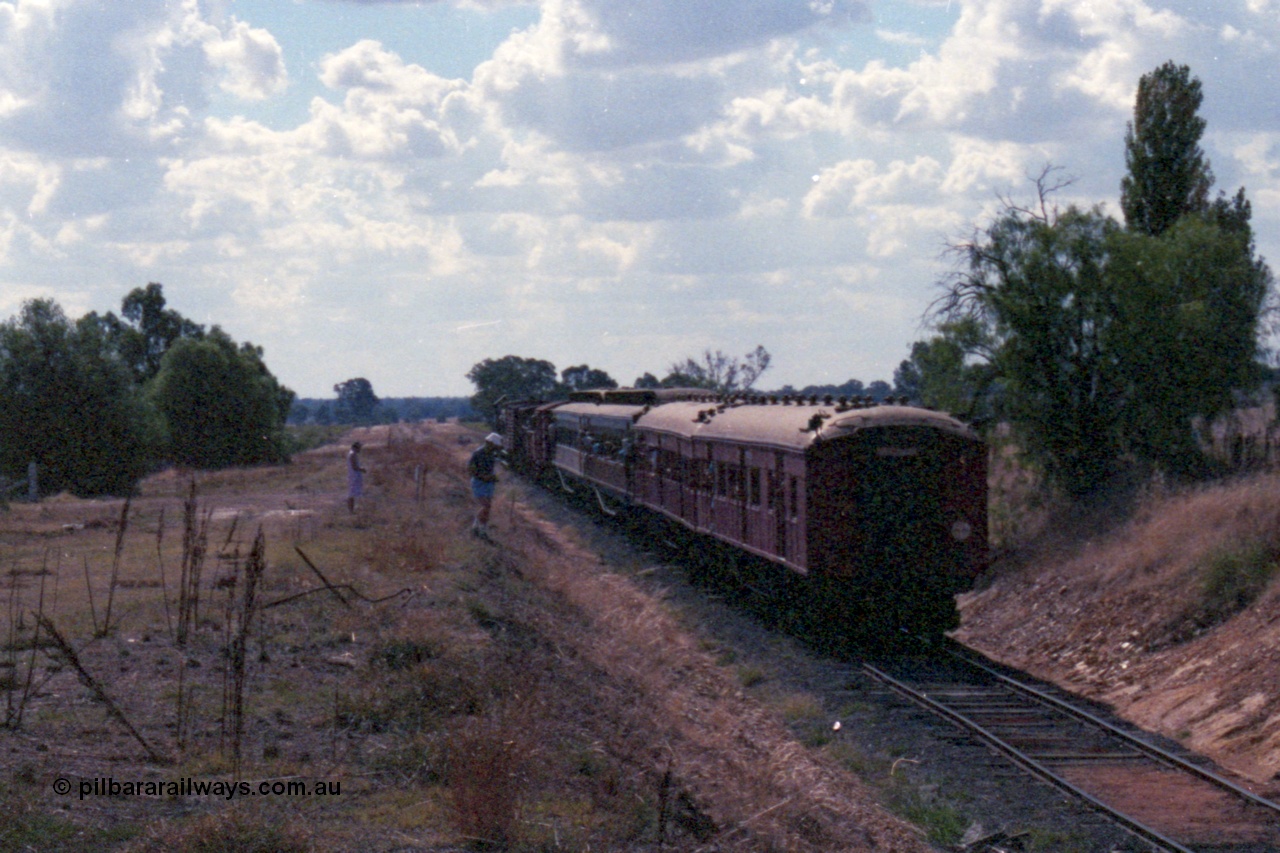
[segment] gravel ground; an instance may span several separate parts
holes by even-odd
[[[975,739],[878,684],[852,663],[823,656],[792,637],[780,640],[750,615],[714,602],[696,604],[706,633],[733,650],[744,664],[771,674],[758,690],[803,693],[818,697],[832,724],[841,723],[831,740],[860,758],[863,780],[883,794],[886,804],[905,816],[934,815],[936,820],[959,820],[969,841],[1002,833],[1013,837],[1022,832],[1025,848],[1066,853],[1070,851],[1141,851],[1150,849],[1119,828],[1032,777]],[[803,722],[792,725],[802,741],[814,743],[813,723]]]

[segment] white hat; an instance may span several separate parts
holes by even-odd
[[[485,437],[485,442],[491,444],[501,447],[503,446],[503,439],[501,435],[497,433],[491,433]]]

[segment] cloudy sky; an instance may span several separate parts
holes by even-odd
[[[335,382],[364,375],[381,396],[470,394],[470,365],[506,353],[603,368],[624,383],[709,348],[739,356],[762,343],[775,358],[762,386],[887,379],[907,354],[946,262],[940,250],[992,211],[1000,194],[1026,197],[1028,178],[1050,163],[1078,179],[1063,200],[1105,204],[1117,217],[1124,134],[1139,77],[1169,59],[1189,65],[1205,86],[1206,149],[1220,189],[1247,187],[1262,254],[1280,259],[1280,0],[435,0],[15,0],[0,3],[0,318],[12,317],[27,298],[53,296],[72,317],[115,309],[129,289],[157,281],[180,313],[263,346],[272,372],[302,396],[329,396]]]

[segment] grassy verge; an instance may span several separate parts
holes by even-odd
[[[378,850],[464,847],[511,850],[688,848],[717,841],[735,849],[824,850],[853,830],[903,850],[917,850],[910,831],[857,798],[857,786],[799,748],[784,726],[741,697],[741,685],[761,676],[719,665],[656,599],[602,568],[598,557],[529,511],[517,484],[507,482],[494,513],[497,546],[467,536],[471,507],[462,464],[478,436],[465,428],[425,425],[363,431],[370,493],[351,514],[344,501],[343,443],[298,453],[289,466],[194,475],[170,471],[148,480],[123,517],[121,504],[63,500],[15,508],[0,518],[0,559],[8,569],[0,593],[0,687],[11,710],[2,733],[15,770],[0,778],[0,809],[15,849]],[[128,794],[98,793],[101,779],[135,784]],[[56,628],[72,652],[48,644],[41,620]],[[192,784],[221,786],[212,794],[191,793]],[[109,596],[114,606],[109,626],[102,617]]]

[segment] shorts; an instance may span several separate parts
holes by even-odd
[[[472,478],[471,485],[473,497],[479,500],[491,500],[494,496],[496,489],[496,483],[483,481],[476,478]]]

